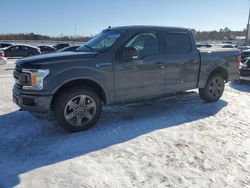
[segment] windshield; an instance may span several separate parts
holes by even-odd
[[[250,58],[247,58],[244,63],[247,67],[250,67]]]
[[[121,36],[122,34],[126,32],[126,30],[110,30],[108,29],[101,32],[101,33],[97,35],[93,38],[87,42],[82,46],[77,49],[77,51],[95,52],[99,52],[104,50],[114,45]]]

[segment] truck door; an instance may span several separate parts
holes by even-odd
[[[167,62],[165,67],[166,73],[166,88],[165,86],[167,92],[171,92],[182,91],[195,88],[198,80],[199,68],[199,59],[197,49],[193,47],[192,42],[195,39],[191,39],[189,33],[185,32],[165,32],[166,48],[166,60]]]
[[[119,54],[124,48],[135,49],[137,53],[136,57],[129,60],[124,59],[122,56],[118,55],[116,62],[114,64],[115,90],[117,99],[122,101],[124,100],[126,101],[156,96],[162,93],[164,89],[164,82],[165,74],[164,70],[165,56],[161,52],[160,42],[158,34],[154,32],[144,32],[135,35],[126,43],[120,47],[117,53]]]

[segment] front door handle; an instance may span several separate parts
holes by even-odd
[[[155,65],[159,66],[161,69],[165,69],[164,62],[156,62]]]

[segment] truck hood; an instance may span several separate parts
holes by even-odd
[[[97,54],[97,52],[63,52],[59,53],[54,53],[42,55],[40,55],[24,58],[16,61],[16,65],[21,66],[38,65],[42,65],[47,64],[64,62],[69,61],[81,60],[85,60],[94,58]]]

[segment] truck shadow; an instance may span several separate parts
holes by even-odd
[[[149,101],[122,106],[106,107],[100,120],[96,127],[84,132],[69,134],[64,131],[54,122],[49,122],[45,120],[37,120],[27,112],[17,111],[0,116],[0,187],[5,187],[9,188],[18,185],[20,182],[19,176],[35,169],[61,162],[109,147],[118,144],[129,141],[137,137],[162,129],[166,129],[173,126],[185,126],[185,124],[214,115],[227,106],[227,102],[221,100],[216,103],[207,104],[201,101],[196,93],[191,92],[174,98]]]
[[[238,81],[233,81],[229,83],[229,86],[234,89],[238,90],[242,92],[250,92],[250,81],[241,81],[241,83]]]

